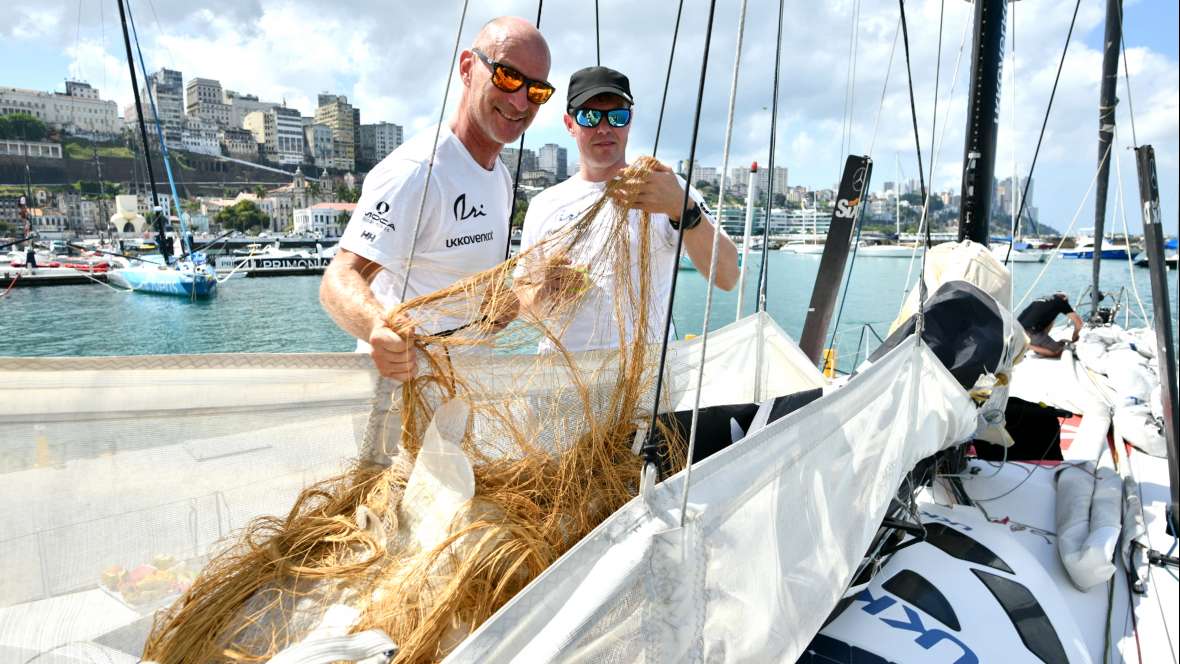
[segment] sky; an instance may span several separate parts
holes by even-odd
[[[482,24],[500,14],[537,19],[536,1],[474,1],[461,23],[462,0],[425,3],[382,0],[129,0],[149,70],[166,66],[194,76],[219,79],[225,87],[291,105],[310,116],[320,91],[344,94],[361,109],[361,122],[391,121],[405,126],[407,137],[439,121],[445,89],[450,85],[447,117],[458,100],[458,82],[449,65],[455,40],[467,47]],[[775,164],[789,167],[791,186],[835,187],[846,153],[867,154],[874,158],[873,190],[888,180],[916,178],[918,172],[903,50],[898,31],[898,3],[885,0],[788,1],[783,22]],[[550,79],[559,90],[526,134],[526,148],[561,143],[576,162],[576,150],[561,121],[569,74],[596,61],[628,74],[636,102],[629,157],[652,153],[677,9],[675,1],[600,0],[600,40],[595,32],[593,3],[550,0],[542,5],[541,26],[554,55]],[[1155,146],[1165,233],[1176,234],[1180,175],[1180,77],[1177,4],[1171,0],[1126,0],[1124,30],[1130,84],[1120,75],[1117,142],[1112,163],[1107,228],[1141,232],[1133,142]],[[66,78],[84,79],[124,107],[132,98],[115,0],[6,0],[6,19],[0,27],[0,86],[63,90]],[[1104,0],[1082,0],[1035,172],[1033,199],[1042,222],[1075,233],[1094,227],[1093,185],[1098,160],[1097,117],[1105,8]],[[959,191],[969,76],[972,5],[960,0],[912,0],[906,3],[912,74],[924,168],[930,171],[933,146],[933,189]],[[1021,0],[1011,8],[1002,93],[996,175],[1028,174],[1072,14],[1072,2]],[[730,167],[768,162],[778,3],[749,2],[728,153]],[[685,0],[657,157],[670,163],[689,157],[710,0]],[[722,166],[742,0],[716,0],[696,155],[699,164]]]

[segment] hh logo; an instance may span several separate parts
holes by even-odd
[[[361,238],[370,241],[376,241],[376,236],[372,232],[366,231],[361,232]]]
[[[475,208],[467,209],[466,194],[461,194],[454,200],[453,209],[456,221],[463,221],[474,218],[486,216],[483,204],[478,204]]]

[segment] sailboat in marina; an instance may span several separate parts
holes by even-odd
[[[836,201],[855,214],[833,216],[801,339],[796,343],[767,315],[764,277],[755,311],[718,330],[660,348],[667,360],[642,413],[687,422],[691,464],[662,476],[642,425],[622,442],[638,452],[633,496],[535,575],[512,569],[504,578],[521,587],[485,620],[449,622],[431,659],[452,662],[952,662],[1039,661],[1048,663],[1175,659],[1178,586],[1167,523],[1176,521],[1175,423],[1166,415],[1168,442],[1146,438],[1155,418],[1130,410],[1119,368],[1174,367],[1167,297],[1154,297],[1156,334],[1094,323],[1076,353],[1060,361],[1024,357],[1024,334],[1014,321],[1010,274],[987,248],[997,128],[989,109],[996,108],[1006,2],[977,0],[959,241],[923,252],[922,278],[883,349],[849,375],[827,378],[817,369],[838,312],[837,299],[873,168],[869,156],[847,158]],[[2,565],[12,582],[0,586],[0,659],[135,662],[162,608],[182,606],[209,559],[250,517],[287,514],[266,523],[278,532],[297,517],[294,497],[351,459],[411,465],[415,490],[396,495],[397,509],[381,513],[383,490],[314,524],[367,554],[435,533],[440,547],[468,553],[504,535],[482,529],[497,513],[469,511],[481,500],[462,450],[483,440],[497,463],[518,452],[498,438],[489,413],[509,413],[530,433],[534,454],[556,456],[586,428],[569,383],[596,405],[617,398],[610,353],[590,353],[539,372],[534,357],[519,354],[455,355],[447,366],[479,389],[459,393],[471,411],[434,407],[428,446],[394,455],[405,416],[402,387],[376,377],[369,358],[355,354],[243,355],[119,358],[0,358],[0,370],[14,379],[1,387],[0,440],[13,441],[1,490]],[[367,583],[339,584],[301,559],[286,582],[295,592],[273,613],[252,610],[286,588],[277,582],[213,617],[238,634],[272,637],[273,662],[397,661],[399,643],[361,613],[391,598]],[[1007,414],[1014,395],[1030,405],[1047,430],[1023,426]],[[279,559],[281,541],[269,540],[247,550],[264,562]],[[1158,199],[1146,190],[1147,228],[1158,235]],[[427,570],[443,579],[469,557],[456,554],[452,562]],[[322,485],[309,501],[328,501],[337,485]],[[1166,394],[1176,379],[1161,369],[1156,382]],[[336,550],[345,563],[357,562],[344,543]],[[596,481],[591,468],[576,481]]]
[[[206,299],[216,294],[218,280],[213,267],[206,262],[204,253],[192,251],[186,213],[182,210],[172,173],[168,149],[151,86],[145,85],[144,91],[148,98],[146,107],[141,101],[128,24],[128,15],[121,0],[119,6],[127,59],[133,90],[140,134],[153,202],[152,215],[157,235],[156,242],[161,251],[159,259],[136,260],[129,265],[110,271],[107,277],[109,283],[136,292],[183,297],[191,299]],[[159,203],[145,118],[145,109],[150,108],[155,126],[156,135],[177,215],[180,231],[180,243],[183,249],[177,257],[166,229],[166,215]],[[147,71],[140,52],[140,70],[147,83]],[[135,42],[138,51],[139,41],[136,33]],[[133,19],[130,28],[134,31]]]

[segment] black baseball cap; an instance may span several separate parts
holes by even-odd
[[[617,71],[606,67],[596,66],[584,68],[575,72],[571,77],[568,89],[567,110],[571,110],[580,106],[595,96],[606,93],[618,95],[624,99],[630,104],[634,103],[630,91],[628,77]]]

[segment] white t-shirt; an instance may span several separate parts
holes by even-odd
[[[475,161],[468,150],[446,125],[440,131],[432,169],[429,162],[436,129],[423,131],[388,155],[366,176],[358,203],[338,245],[384,267],[370,284],[375,297],[387,308],[400,302],[407,269],[406,299],[434,292],[503,261],[508,234],[511,199],[511,178],[505,166],[497,158],[494,169],[488,170]],[[471,322],[456,318],[425,322],[425,332],[439,332]],[[412,238],[424,190],[426,194],[415,245]],[[370,346],[363,340],[358,340],[357,351],[368,352]],[[477,302],[471,316],[477,316]],[[426,185],[428,168],[431,181]]]
[[[599,253],[607,239],[608,221],[605,215],[613,214],[614,203],[609,203],[592,223],[589,236],[569,251],[572,265],[586,268],[591,285],[574,310],[571,321],[552,321],[551,328],[559,332],[562,345],[571,352],[619,347],[620,341],[613,300],[615,276],[610,265],[603,265],[591,258]],[[606,187],[606,182],[590,182],[577,175],[542,192],[531,200],[523,225],[521,248],[522,252],[567,228],[601,197]],[[651,259],[649,264],[652,289],[650,297],[647,326],[649,341],[660,342],[674,270],[678,267],[675,256],[678,231],[673,228],[664,214],[652,214],[649,226]],[[640,211],[631,209],[628,219],[631,265],[629,283],[638,289],[639,277],[639,245]],[[624,322],[628,341],[633,337],[636,322],[628,318]],[[539,345],[538,352],[549,352],[555,349],[546,338]],[[695,201],[704,209],[703,199],[695,189],[689,191]],[[544,260],[543,249],[536,260]]]

